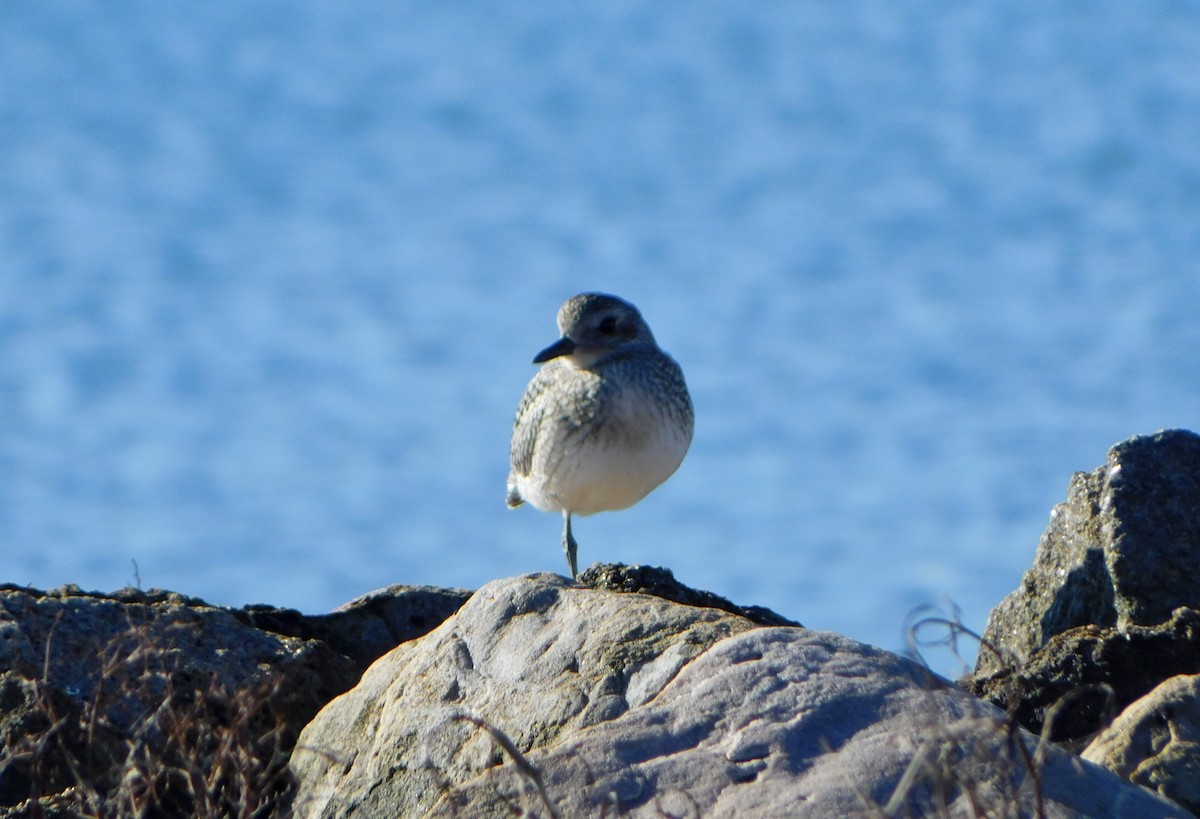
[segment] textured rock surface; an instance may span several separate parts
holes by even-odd
[[[1162,793],[1195,813],[1200,814],[1200,675],[1173,677],[1131,705],[1087,747],[1082,756],[1113,771],[1124,778]]]
[[[1125,630],[1087,625],[1056,636],[1018,668],[1006,668],[991,675],[979,675],[965,682],[970,690],[1010,712],[1029,730],[1041,734],[1048,714],[1053,713],[1053,722],[1049,737],[1056,741],[1069,742],[1086,739],[1109,724],[1117,713],[1167,679],[1182,674],[1200,673],[1200,612],[1182,607],[1165,623],[1155,626],[1132,626]]]
[[[438,629],[381,657],[354,689],[331,702],[305,730],[292,759],[300,784],[297,814],[312,817],[478,816],[547,815],[547,801],[563,816],[762,815],[852,816],[883,809],[890,815],[927,815],[945,802],[951,815],[997,815],[1017,806],[1027,815],[1117,817],[1186,816],[1183,810],[1049,745],[1035,753],[1036,740],[1014,729],[1001,713],[907,660],[834,635],[791,627],[761,628],[742,616],[648,597],[573,587],[557,576],[541,575],[490,583]],[[524,763],[515,763],[480,722],[509,737]],[[544,798],[533,784],[540,775]]]
[[[271,675],[280,679],[279,703],[300,726],[327,700],[356,681],[353,664],[323,644],[282,636],[245,625],[228,611],[176,593],[127,589],[103,595],[69,586],[47,592],[11,587],[0,589],[0,668],[28,679],[43,680],[79,703],[94,698],[98,688],[123,671],[122,664],[145,662],[152,649],[156,666],[171,673],[170,684],[205,688],[216,679],[233,688],[247,688]],[[120,727],[126,715],[114,712],[111,722]]]
[[[739,605],[708,591],[694,589],[677,581],[671,572],[665,568],[640,565],[610,564],[598,563],[582,572],[578,580],[579,584],[593,589],[645,594],[688,605],[717,609],[742,616],[759,625],[798,626],[802,624],[784,617],[765,607]]]
[[[321,642],[277,635],[245,624],[228,611],[176,593],[127,589],[106,596],[69,587],[48,592],[7,586],[0,590],[0,816],[81,815],[132,815],[149,805],[146,815],[188,815],[202,807],[183,781],[193,773],[212,778],[211,813],[222,813],[238,799],[287,799],[286,757],[300,730],[326,701],[357,682],[359,667]],[[237,779],[254,780],[254,791],[231,792]]]
[[[334,702],[303,733],[292,764],[302,780],[301,813],[384,804],[397,815],[414,815],[428,808],[444,789],[446,780],[463,780],[498,758],[496,750],[477,730],[453,718],[465,712],[502,727],[523,751],[545,746],[574,730],[611,719],[654,696],[683,665],[719,639],[754,626],[749,620],[717,609],[687,607],[649,596],[589,591],[571,587],[557,574],[492,583],[479,590],[455,616],[421,640],[404,644],[369,669],[357,686]]]
[[[1111,626],[1152,625],[1168,620],[1173,610],[1184,605],[1200,609],[1200,436],[1182,429],[1132,438],[1111,448],[1105,465],[1090,473],[1077,473],[1070,482],[1067,501],[1054,509],[1050,523],[1038,545],[1034,565],[1023,577],[1021,586],[992,611],[983,637],[1008,657],[981,649],[976,672],[984,675],[997,671],[1011,659],[1021,663],[1056,635],[1083,625]]]
[[[320,640],[334,650],[353,660],[362,672],[376,659],[399,644],[423,635],[452,615],[471,595],[471,591],[423,586],[393,585],[356,598],[327,614],[307,615],[294,610],[260,604],[230,611],[233,616],[259,629],[308,640]]]

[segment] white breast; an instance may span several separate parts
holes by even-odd
[[[623,509],[637,503],[678,469],[690,444],[691,428],[682,426],[656,406],[633,394],[622,402],[599,429],[567,436],[565,430],[543,429],[539,434],[539,451],[535,454],[533,471],[518,481],[521,496],[539,509],[569,512],[580,515]],[[557,445],[543,448],[542,444],[557,441]]]

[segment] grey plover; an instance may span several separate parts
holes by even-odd
[[[514,508],[527,501],[541,511],[561,511],[564,518],[562,541],[572,578],[577,577],[577,545],[571,530],[571,516],[624,509],[638,502],[677,471],[693,437],[694,419],[692,403],[679,365],[658,346],[648,325],[635,306],[615,296],[588,292],[568,299],[556,314],[561,338],[534,356],[533,363],[542,365],[527,387],[517,409],[510,449],[511,470],[507,482],[507,504]]]

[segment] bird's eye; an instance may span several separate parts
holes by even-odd
[[[616,330],[616,319],[612,316],[607,316],[599,323],[598,328],[599,332],[605,335],[612,335]]]

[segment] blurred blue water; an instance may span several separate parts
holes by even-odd
[[[638,303],[664,346],[684,365],[698,410],[696,442],[679,474],[636,508],[578,521],[582,565],[601,559],[667,565],[687,582],[893,649],[910,608],[949,596],[974,628],[1017,582],[1072,471],[1096,467],[1112,442],[1167,426],[1200,427],[1200,8],[1181,2],[962,5],[953,2],[607,4],[228,2],[63,2],[0,5],[0,581],[111,589],[139,580],[229,604],[268,602],[317,612],[392,581],[473,587],[498,576],[563,568],[556,517],[503,507],[509,425],[536,351],[555,338],[554,311],[568,294],[595,288]]]

